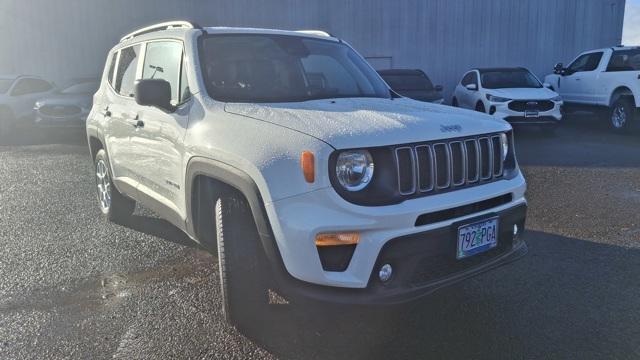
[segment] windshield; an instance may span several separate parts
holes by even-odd
[[[519,69],[512,70],[490,71],[481,73],[481,82],[483,87],[487,89],[516,88],[540,88],[543,86],[536,77],[527,70]]]
[[[7,92],[10,88],[13,83],[14,80],[8,79],[0,79],[0,94],[3,94]]]
[[[99,86],[99,82],[85,82],[83,83],[79,83],[73,84],[67,87],[60,92],[66,94],[88,94],[95,93]]]
[[[344,98],[367,97],[390,98],[389,91],[377,74],[364,60],[349,47],[341,43],[332,41],[291,36],[252,34],[233,34],[231,35],[213,35],[203,39],[201,48],[205,81],[210,96],[217,100],[227,102],[291,102],[330,98]]]
[[[404,75],[382,75],[383,79],[387,82],[392,89],[400,91],[405,90],[422,90],[433,91],[433,84],[427,76],[420,74],[408,74]]]

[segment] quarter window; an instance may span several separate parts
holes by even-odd
[[[115,82],[115,90],[121,95],[128,97],[134,97],[134,89],[136,77],[137,67],[140,50],[140,44],[120,50],[120,59],[118,65]]]
[[[604,53],[600,52],[593,53],[585,54],[580,56],[568,67],[569,73],[584,72],[592,71],[596,70]]]
[[[32,79],[29,78],[25,79],[21,79],[15,86],[12,92],[12,96],[17,96],[33,94],[46,92],[52,89],[52,85],[48,82],[43,80],[37,79]]]
[[[171,85],[172,99],[173,105],[177,105],[180,101],[180,88],[181,68],[183,52],[182,44],[174,41],[162,41],[160,42],[152,42],[147,44],[143,73],[143,79],[159,79],[166,80]]]
[[[108,75],[108,81],[111,86],[113,86],[113,84],[115,69],[117,60],[118,52],[114,52],[113,56],[111,58]]]

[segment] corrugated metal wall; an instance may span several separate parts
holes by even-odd
[[[326,30],[346,40],[378,66],[421,68],[427,71],[436,83],[444,84],[448,95],[463,72],[472,67],[487,66],[525,66],[541,76],[549,72],[556,61],[569,62],[577,53],[588,49],[616,45],[621,40],[625,0],[305,0],[180,0],[0,0],[0,33],[2,37],[0,56],[0,73],[26,73],[39,74],[60,82],[67,78],[99,74],[103,66],[106,52],[124,34],[135,28],[168,19],[191,19],[205,25],[268,27],[291,29],[316,28]]]

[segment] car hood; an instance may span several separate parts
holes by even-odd
[[[38,106],[49,105],[71,105],[78,106],[84,108],[90,108],[92,101],[92,94],[55,94],[43,98],[37,101]]]
[[[545,88],[510,88],[506,89],[486,89],[487,94],[490,94],[495,96],[507,98],[515,100],[546,100],[551,99],[559,95],[552,90]]]
[[[502,120],[484,114],[446,106],[420,102],[409,99],[351,98],[320,100],[292,103],[262,104],[229,103],[225,105],[225,112],[245,116],[268,122],[307,134],[323,141],[338,149],[384,146],[436,140],[509,130],[511,126]]]

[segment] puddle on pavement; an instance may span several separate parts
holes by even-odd
[[[96,307],[113,305],[140,291],[142,287],[149,284],[176,281],[182,281],[191,284],[196,284],[209,281],[210,272],[204,267],[213,267],[211,256],[202,250],[190,250],[185,255],[183,263],[166,264],[139,272],[111,274],[79,283],[75,286],[67,286],[33,291],[28,293],[26,297],[10,297],[0,301],[0,312],[27,310],[42,310],[46,311],[55,308],[60,308],[78,306],[84,309]]]

